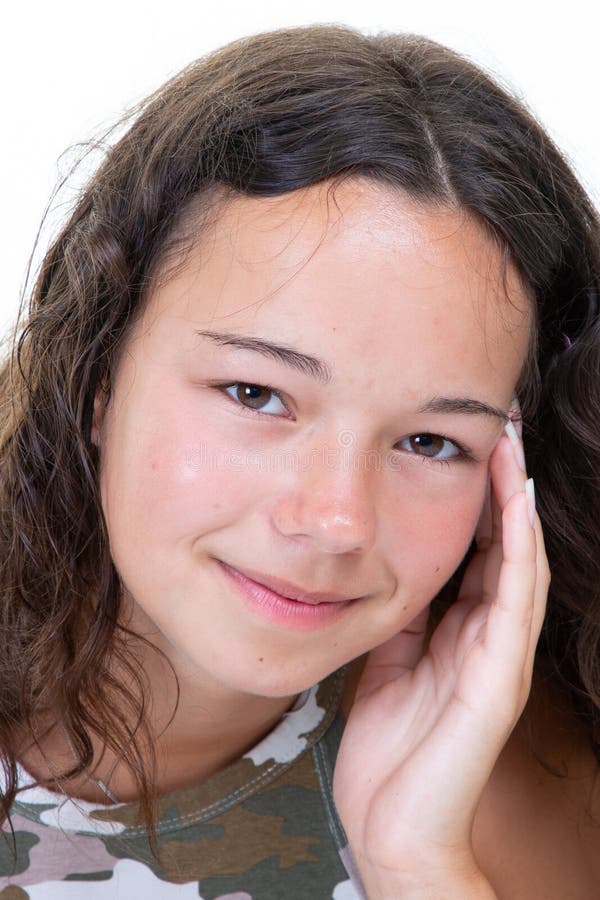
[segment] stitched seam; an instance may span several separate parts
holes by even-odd
[[[252,789],[268,779],[273,773],[277,774],[284,771],[300,757],[297,757],[287,765],[279,764],[272,765],[258,776],[230,793],[226,797],[212,803],[201,810],[183,815],[179,815],[163,820],[157,829],[157,833],[162,835],[164,831],[169,831],[172,825],[187,825],[202,821],[210,817],[216,812],[222,812],[234,805],[244,795],[252,792]],[[146,833],[145,825],[135,828],[129,828],[120,835],[123,837],[130,837],[140,836]]]
[[[315,745],[312,749],[315,766],[320,786],[322,800],[326,811],[329,827],[338,851],[342,850],[346,845],[338,821],[337,812],[333,806],[332,782],[330,777],[328,763],[324,749],[319,745]]]

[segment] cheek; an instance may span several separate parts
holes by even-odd
[[[431,577],[438,581],[445,582],[455,570],[468,550],[479,517],[480,503],[474,503],[467,500],[460,500],[450,511],[446,508],[440,509],[427,530],[427,546],[426,553],[431,563],[430,568]]]
[[[385,549],[387,557],[394,559],[399,581],[411,580],[420,598],[433,596],[457,568],[469,547],[479,518],[485,494],[486,474],[484,469],[469,477],[439,486],[433,481],[420,484],[420,490],[402,490],[396,496],[396,504],[386,509],[387,532],[390,536]]]
[[[230,522],[232,514],[239,514],[250,501],[256,485],[239,453],[219,444],[219,436],[204,427],[200,441],[197,428],[190,427],[184,417],[171,417],[159,429],[123,428],[111,435],[110,445],[106,447],[106,463],[102,469],[101,486],[105,513],[113,541],[118,535],[132,543],[143,543],[146,547],[159,540],[191,539]]]

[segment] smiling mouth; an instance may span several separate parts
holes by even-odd
[[[309,592],[289,582],[247,569],[238,569],[220,560],[220,564],[232,576],[240,576],[252,582],[260,588],[265,588],[285,599],[313,606],[323,604],[347,603],[360,598],[355,596],[351,597],[333,592],[325,591]]]

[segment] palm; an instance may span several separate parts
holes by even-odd
[[[537,524],[537,557],[533,539],[533,561],[523,526],[523,496],[515,497],[515,479],[523,478],[511,468],[510,447],[498,450],[492,469],[497,481],[491,541],[484,541],[468,567],[457,602],[448,610],[423,655],[423,638],[427,610],[404,630],[369,654],[339,752],[334,781],[335,798],[353,850],[378,865],[393,868],[400,852],[421,853],[425,847],[450,848],[470,842],[470,830],[477,803],[497,757],[524,706],[529,689],[534,651],[543,613],[547,581],[540,573],[544,563],[543,541]]]

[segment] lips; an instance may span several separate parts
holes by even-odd
[[[235,568],[220,560],[220,564],[232,575],[238,574],[254,582],[260,587],[264,587],[288,599],[311,605],[315,605],[323,603],[340,603],[359,598],[346,596],[332,592],[308,592],[290,582],[257,572],[252,570]]]

